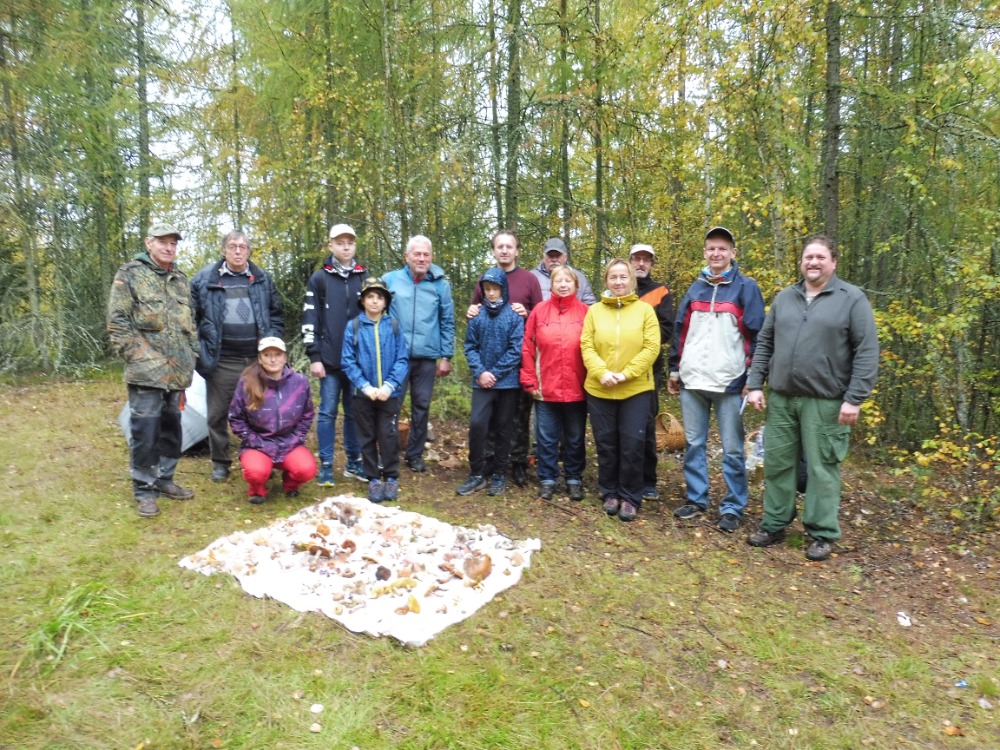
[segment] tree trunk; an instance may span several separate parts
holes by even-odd
[[[505,200],[506,227],[516,230],[518,225],[518,180],[519,154],[522,137],[520,37],[522,32],[521,0],[510,0],[508,26],[510,33],[508,44],[507,97],[506,144],[506,181],[504,194]]]
[[[837,0],[829,0],[826,11],[826,66],[825,113],[825,134],[822,151],[823,171],[822,204],[824,233],[836,242],[839,226],[839,184],[838,167],[841,123],[840,118],[841,95],[840,60],[840,8]]]

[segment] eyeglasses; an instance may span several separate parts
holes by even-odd
[[[249,251],[249,244],[233,244],[231,243],[226,245],[226,250],[240,250]]]

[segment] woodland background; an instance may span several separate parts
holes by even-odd
[[[499,227],[517,227],[524,245],[522,265],[534,266],[546,236],[566,237],[574,264],[595,279],[603,262],[642,240],[658,251],[657,275],[682,292],[701,264],[701,238],[707,225],[724,222],[740,239],[740,263],[770,297],[797,276],[796,256],[805,235],[822,230],[841,243],[840,276],[865,288],[876,310],[884,352],[878,392],[866,408],[861,440],[921,482],[922,496],[949,504],[957,520],[998,518],[997,427],[1000,402],[1000,9],[992,1],[689,0],[663,4],[646,0],[385,0],[227,0],[162,3],[143,0],[6,0],[0,20],[0,372],[77,375],[112,362],[104,330],[104,305],[114,269],[138,250],[151,219],[170,219],[185,231],[181,264],[189,273],[217,254],[218,239],[233,226],[244,228],[285,298],[288,332],[296,331],[306,279],[324,256],[327,228],[345,220],[360,230],[359,259],[377,271],[398,267],[407,236],[428,234],[461,302],[486,262],[489,236]]]

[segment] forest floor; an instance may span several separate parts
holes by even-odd
[[[0,749],[71,748],[424,748],[1000,748],[1000,544],[995,533],[957,533],[944,519],[913,510],[912,489],[880,468],[849,461],[841,516],[845,538],[826,563],[806,562],[801,526],[781,545],[762,550],[748,547],[746,536],[760,516],[761,486],[753,485],[747,525],[733,536],[717,531],[711,518],[682,523],[671,516],[684,494],[678,455],[665,454],[659,469],[661,501],[647,503],[633,525],[606,517],[593,494],[592,466],[584,502],[537,500],[534,488],[510,488],[502,498],[456,498],[454,488],[464,479],[465,425],[453,420],[437,424],[430,472],[416,476],[403,469],[401,506],[466,527],[488,522],[513,538],[538,537],[542,545],[520,583],[419,649],[351,633],[320,614],[297,612],[275,601],[249,598],[229,576],[205,577],[179,568],[176,561],[228,533],[260,527],[330,494],[365,491],[362,482],[339,477],[332,491],[311,486],[296,500],[275,492],[264,506],[248,505],[240,479],[214,486],[206,453],[184,456],[176,478],[198,494],[189,502],[162,501],[159,518],[139,519],[130,496],[127,450],[116,420],[125,392],[118,379],[0,386],[0,467],[4,473],[0,519]]]

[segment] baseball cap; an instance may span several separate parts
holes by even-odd
[[[330,239],[346,234],[356,238],[357,236],[354,230],[350,225],[341,223],[342,224],[336,224],[331,227],[329,234]]]
[[[565,243],[559,238],[549,238],[544,245],[543,253],[547,254],[551,252],[556,252],[560,254],[567,254],[567,249]]]
[[[277,348],[283,352],[287,352],[286,346],[281,338],[270,336],[272,337],[265,337],[260,340],[258,344],[258,353],[268,348]]]
[[[718,236],[726,238],[729,242],[735,246],[735,239],[733,233],[723,226],[715,226],[708,231],[705,236],[705,241],[714,236]]]
[[[182,240],[183,238],[180,231],[172,224],[164,222],[157,222],[150,226],[147,237],[155,237],[176,236],[178,240]]]
[[[654,259],[656,255],[655,251],[651,245],[647,244],[640,243],[632,246],[630,250],[629,257],[639,252],[648,252]]]

